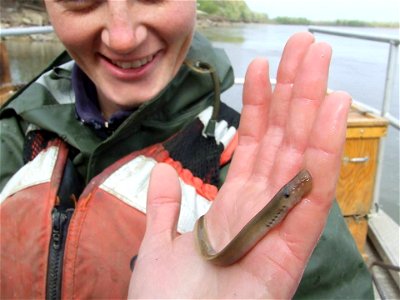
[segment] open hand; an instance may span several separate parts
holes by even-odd
[[[331,49],[327,44],[314,42],[313,35],[306,33],[299,33],[290,38],[285,48],[278,71],[276,87],[272,90],[268,74],[268,62],[263,59],[256,59],[249,65],[244,86],[243,107],[239,129],[239,143],[232,161],[226,181],[205,218],[210,241],[217,251],[223,248],[257,212],[263,208],[278,190],[302,169],[308,169],[313,178],[313,189],[288,215],[285,219],[265,236],[243,259],[228,267],[218,267],[204,260],[197,250],[193,231],[179,236],[176,229],[180,205],[180,187],[174,169],[164,164],[158,165],[153,171],[149,189],[147,212],[147,228],[132,277],[129,297],[174,298],[290,298],[295,293],[309,258],[324,227],[333,199],[345,136],[347,115],[350,104],[350,96],[343,92],[336,92],[326,95]]]

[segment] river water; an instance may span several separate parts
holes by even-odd
[[[333,47],[333,54],[330,72],[329,87],[334,90],[346,90],[357,100],[379,109],[383,99],[386,68],[388,57],[389,44],[317,34],[315,39],[328,42]],[[285,42],[293,33],[307,30],[306,26],[253,24],[240,24],[223,27],[213,27],[200,30],[212,41],[215,46],[225,49],[232,63],[236,77],[244,77],[246,69],[251,60],[260,56],[269,58],[271,77],[275,77],[276,72]],[[13,81],[17,83],[27,82],[36,75],[38,71],[45,67],[63,49],[59,43],[52,42],[12,41],[6,41],[9,53]],[[399,131],[389,127],[384,156],[382,184],[380,190],[380,205],[398,224],[400,211],[399,202]],[[399,37],[399,29],[375,28],[338,28],[334,29]],[[241,110],[241,86],[235,86],[223,95],[223,100],[228,103],[237,110]],[[391,113],[399,119],[399,72],[398,67],[395,82],[396,86],[394,90],[391,106]]]

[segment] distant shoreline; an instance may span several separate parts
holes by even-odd
[[[254,21],[250,22],[242,20],[229,20],[222,16],[203,13],[198,13],[196,26],[200,29],[210,27],[220,27],[229,26],[233,24],[263,24],[280,25],[329,26],[352,27],[370,27],[399,28],[399,23],[388,22],[388,23],[345,20],[329,21],[313,21],[303,18],[280,17],[272,19]],[[20,10],[15,10],[7,9],[7,13],[2,15],[0,24],[0,28],[39,26],[50,25],[46,11],[41,11],[25,8]],[[25,38],[41,41],[39,40],[56,41],[57,39],[55,34],[46,35],[40,34],[42,35],[35,35]],[[9,39],[15,37],[6,37]]]
[[[311,26],[352,27],[390,28],[400,28],[400,22],[371,22],[356,20],[341,20],[339,19],[335,21],[312,21],[305,18],[279,17],[262,21],[252,22],[247,22],[243,20],[229,20],[225,18],[220,16],[210,15],[198,15],[197,22],[199,27],[216,26],[221,26],[238,23],[255,24],[287,25],[300,25]]]

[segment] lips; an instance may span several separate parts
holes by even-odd
[[[155,55],[153,54],[140,59],[139,59],[131,61],[126,61],[110,60],[112,64],[118,67],[126,70],[127,69],[137,69],[147,64],[153,60]]]
[[[138,80],[143,78],[151,74],[158,62],[162,56],[162,51],[158,51],[144,57],[131,59],[129,57],[125,57],[107,56],[100,54],[100,62],[103,66],[108,74],[113,78],[121,80]]]

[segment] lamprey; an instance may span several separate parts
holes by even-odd
[[[195,230],[196,242],[202,256],[207,260],[214,264],[222,266],[228,266],[238,261],[244,256],[273,228],[283,220],[288,213],[305,195],[309,193],[312,187],[312,178],[310,174],[307,170],[302,170],[296,176],[280,189],[270,202],[248,222],[234,238],[221,251],[216,252],[209,241],[205,223],[204,216],[200,217],[196,223]]]

